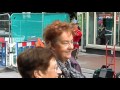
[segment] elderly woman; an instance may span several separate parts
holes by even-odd
[[[58,65],[60,68],[62,72],[62,76],[64,76],[66,78],[84,78],[84,75],[80,72],[75,69],[71,63],[70,58],[71,58],[71,54],[73,50],[73,42],[74,30],[73,32],[74,27],[70,24],[65,22],[57,21],[54,22],[48,26],[46,28],[43,35],[44,40],[47,48],[49,48],[53,51],[57,58],[57,61]]]
[[[58,78],[59,76],[60,73],[61,75],[61,71],[58,66],[56,60],[55,56],[52,51],[46,48],[38,47],[39,48],[35,48],[29,49],[20,54],[17,59],[18,70],[22,77],[23,78]]]

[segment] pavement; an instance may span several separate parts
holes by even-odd
[[[106,56],[105,55],[91,54],[84,53],[80,52],[78,58],[78,60],[77,60],[81,66],[83,68],[95,70],[101,67],[101,66],[106,64]],[[116,66],[115,64],[116,68],[116,71],[117,73],[120,72],[120,57],[116,57],[115,60],[116,58]],[[109,64],[112,60],[113,62],[112,58],[109,57],[108,60]],[[114,68],[112,66],[109,68]]]
[[[8,68],[4,67],[0,67],[0,78],[21,78],[21,76],[15,68],[10,68],[12,67]]]
[[[80,65],[82,69],[83,74],[88,78],[92,78],[94,71],[100,68],[101,68],[101,66],[106,64],[106,55],[91,54],[86,53],[82,52],[79,52],[78,59],[77,60]],[[116,66],[115,64],[116,67],[115,72],[118,73],[120,72],[120,57],[116,57]],[[113,62],[113,59],[109,57],[108,60],[109,64],[112,60]],[[112,68],[113,70],[113,65],[112,65],[108,68]]]
[[[82,71],[82,72],[86,77],[87,78],[92,78],[93,76],[94,71],[97,69],[98,69],[103,65],[105,65],[106,59],[105,60],[105,55],[90,54],[82,52],[79,52],[78,59],[77,60],[81,67]],[[21,78],[21,77],[17,70],[13,69],[6,68],[4,67],[0,67],[0,78]],[[116,71],[117,73],[120,72],[120,57],[116,57]]]

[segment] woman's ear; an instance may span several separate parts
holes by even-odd
[[[33,73],[35,78],[43,78],[43,73],[39,70],[35,70],[34,73]]]
[[[47,48],[51,48],[51,42],[49,42],[51,41],[47,42],[46,46]]]
[[[49,41],[46,45],[46,48],[48,48],[54,51],[55,49],[56,44],[54,44]]]
[[[53,45],[51,48],[54,52],[55,49]]]
[[[50,41],[47,45],[47,49],[48,48],[52,50],[55,50],[54,45],[53,46],[51,42]]]

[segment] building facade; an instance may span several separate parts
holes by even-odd
[[[84,50],[88,53],[103,54],[104,56],[106,48],[106,43],[108,44],[108,48],[113,48],[114,44],[116,49],[115,52],[116,50],[116,56],[120,56],[120,19],[119,21],[120,16],[120,12],[77,12],[77,17],[80,28],[81,27],[83,35],[82,37],[81,46],[81,50],[83,50],[84,52]],[[102,35],[101,36],[101,31],[103,31],[103,26],[105,29],[104,36],[105,37],[101,39]],[[109,53],[112,53],[112,50],[109,50]]]

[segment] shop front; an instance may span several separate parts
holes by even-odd
[[[120,22],[119,17],[120,19],[120,13],[118,12],[85,12],[81,13],[79,12],[77,13],[78,17],[78,21],[81,15],[82,18],[81,23],[79,23],[81,26],[83,34],[81,45],[81,50],[86,50],[87,53],[100,54],[105,55],[106,46],[106,42],[108,44],[108,48],[113,48],[114,45],[116,45],[116,56],[120,56]],[[112,53],[111,49],[110,51],[109,49],[109,53]]]

